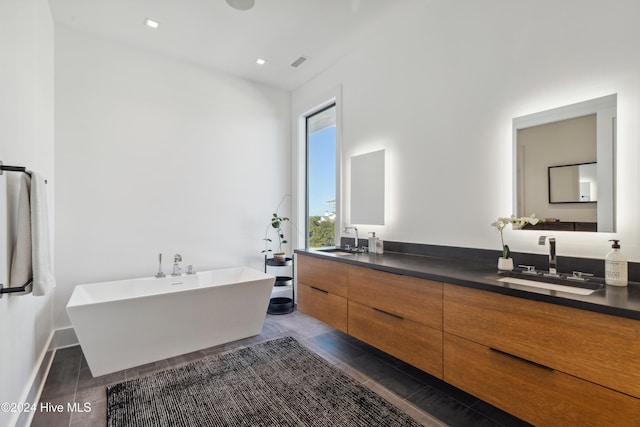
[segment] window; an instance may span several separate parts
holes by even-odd
[[[306,117],[306,151],[307,155],[306,162],[306,222],[307,226],[306,241],[306,247],[335,246],[336,200],[336,106],[333,104]]]

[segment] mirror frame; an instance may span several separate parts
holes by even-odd
[[[597,232],[616,232],[616,226],[616,198],[615,177],[616,173],[615,160],[617,104],[617,94],[606,96],[527,115],[515,118],[512,122],[513,158],[513,206],[516,216],[526,216],[530,214],[523,211],[523,202],[519,195],[524,194],[524,186],[521,176],[523,164],[523,159],[518,150],[517,136],[519,130],[528,128],[596,114],[597,129],[596,144],[598,172]]]

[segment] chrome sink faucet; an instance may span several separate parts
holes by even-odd
[[[549,243],[549,271],[548,276],[558,276],[557,269],[556,244],[556,240],[555,237],[549,236],[540,236],[538,244],[544,246],[547,239]]]
[[[356,250],[358,249],[359,245],[358,229],[356,227],[350,226],[349,227],[345,227],[344,231],[345,233],[349,233],[349,230],[352,229],[355,231],[355,243],[354,245]]]
[[[174,261],[173,268],[172,276],[180,276],[181,274],[179,264],[182,260],[182,258],[180,254],[176,254],[174,257]]]

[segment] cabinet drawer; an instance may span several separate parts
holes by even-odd
[[[298,285],[298,310],[318,319],[327,324],[343,332],[347,332],[348,319],[347,316],[347,300],[343,297],[335,295],[323,290],[302,284]]]
[[[382,310],[438,329],[442,329],[442,283],[403,275],[399,275],[350,265],[348,269],[349,281],[349,299],[371,307],[378,308]]]
[[[640,418],[640,400],[595,384],[522,360],[459,337],[444,333],[444,380],[510,413],[538,426],[635,426]]]
[[[558,370],[640,398],[640,364],[638,360],[640,353],[640,322],[633,320],[556,305],[447,284],[444,288],[444,331],[450,333]]]
[[[401,318],[360,304],[349,300],[349,334],[377,348],[437,377],[442,378],[442,332],[438,330],[410,320]]]
[[[297,278],[298,282],[315,287],[346,298],[348,290],[347,279],[347,264],[334,261],[324,260],[298,254],[297,259]]]

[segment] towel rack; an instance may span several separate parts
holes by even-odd
[[[3,294],[13,293],[26,292],[28,286],[32,285],[33,280],[29,279],[24,285],[20,286],[9,287],[5,288],[3,284],[0,284],[0,297],[1,299]],[[31,176],[31,173],[27,171],[25,167],[19,166],[14,166],[4,165],[0,160],[0,175],[2,175],[4,171],[18,172],[22,172],[27,174]],[[47,182],[45,179],[45,183]]]
[[[31,285],[32,285],[33,281],[34,280],[30,279],[24,285],[20,286],[9,287],[5,288],[3,284],[0,283],[0,298],[2,298],[2,295],[12,293],[27,292],[27,287]]]
[[[31,176],[31,172],[27,171],[26,167],[20,166],[15,166],[3,165],[2,161],[0,161],[0,175],[2,175],[4,170],[5,171],[20,172],[25,173]],[[45,180],[45,183],[47,183],[47,180]]]
[[[0,160],[0,175],[2,174],[2,171],[6,170],[6,171],[25,172],[26,174],[26,169],[25,167],[13,166],[4,166]]]

